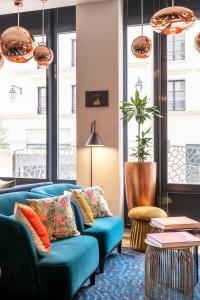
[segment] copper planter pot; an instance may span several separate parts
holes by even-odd
[[[126,194],[127,200],[128,210],[136,206],[153,206],[155,202],[156,175],[156,162],[125,162],[125,184]]]

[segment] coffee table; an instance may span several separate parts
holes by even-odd
[[[198,224],[196,228],[189,228],[183,227],[179,229],[171,227],[173,228],[169,229],[164,229],[158,226],[156,226],[150,222],[150,226],[152,227],[152,232],[158,232],[181,231],[188,231],[193,234],[195,235],[200,229]],[[198,257],[198,246],[194,246],[192,249],[193,257],[195,279],[194,280],[194,285],[196,285],[197,284],[199,280],[199,276],[198,265],[199,264]]]
[[[193,299],[194,285],[194,276],[192,247],[180,247],[160,248],[151,243],[146,239],[145,241],[148,246],[145,255],[145,296],[149,299],[159,300],[174,299]]]

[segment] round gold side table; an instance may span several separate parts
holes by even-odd
[[[193,298],[194,287],[193,264],[193,258],[192,251],[191,247],[167,248],[159,248],[153,245],[146,240],[145,241],[148,245],[145,255],[145,295],[147,299],[156,300],[192,300]]]
[[[150,225],[151,218],[156,218],[167,217],[167,215],[165,211],[157,207],[151,206],[139,206],[133,208],[129,211],[128,215],[132,223],[131,232],[130,243],[130,247],[138,251],[145,252],[147,247],[146,243],[145,242],[146,234],[151,232],[152,228]]]

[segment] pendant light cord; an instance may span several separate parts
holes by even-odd
[[[141,34],[143,37],[143,28],[144,24],[143,13],[143,0],[141,0]]]
[[[44,2],[43,0],[43,5],[42,18],[42,43],[44,43],[44,34],[45,36],[44,29]]]
[[[20,19],[19,6],[18,4],[18,26],[19,28]]]
[[[172,0],[172,6],[174,6],[174,0]]]

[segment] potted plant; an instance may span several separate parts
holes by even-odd
[[[137,89],[135,92],[135,98],[131,97],[130,101],[124,100],[120,108],[123,114],[122,118],[125,122],[129,122],[134,118],[138,127],[138,133],[135,139],[136,143],[136,147],[132,149],[133,151],[131,155],[137,159],[137,162],[125,162],[125,185],[127,200],[127,204],[129,210],[135,206],[148,206],[154,205],[155,198],[156,178],[156,162],[147,162],[147,160],[150,155],[150,146],[152,142],[152,138],[149,135],[151,128],[150,126],[147,130],[143,130],[142,128],[145,122],[149,119],[154,119],[154,117],[161,117],[159,110],[157,106],[149,106],[147,97],[146,95],[143,99]]]

